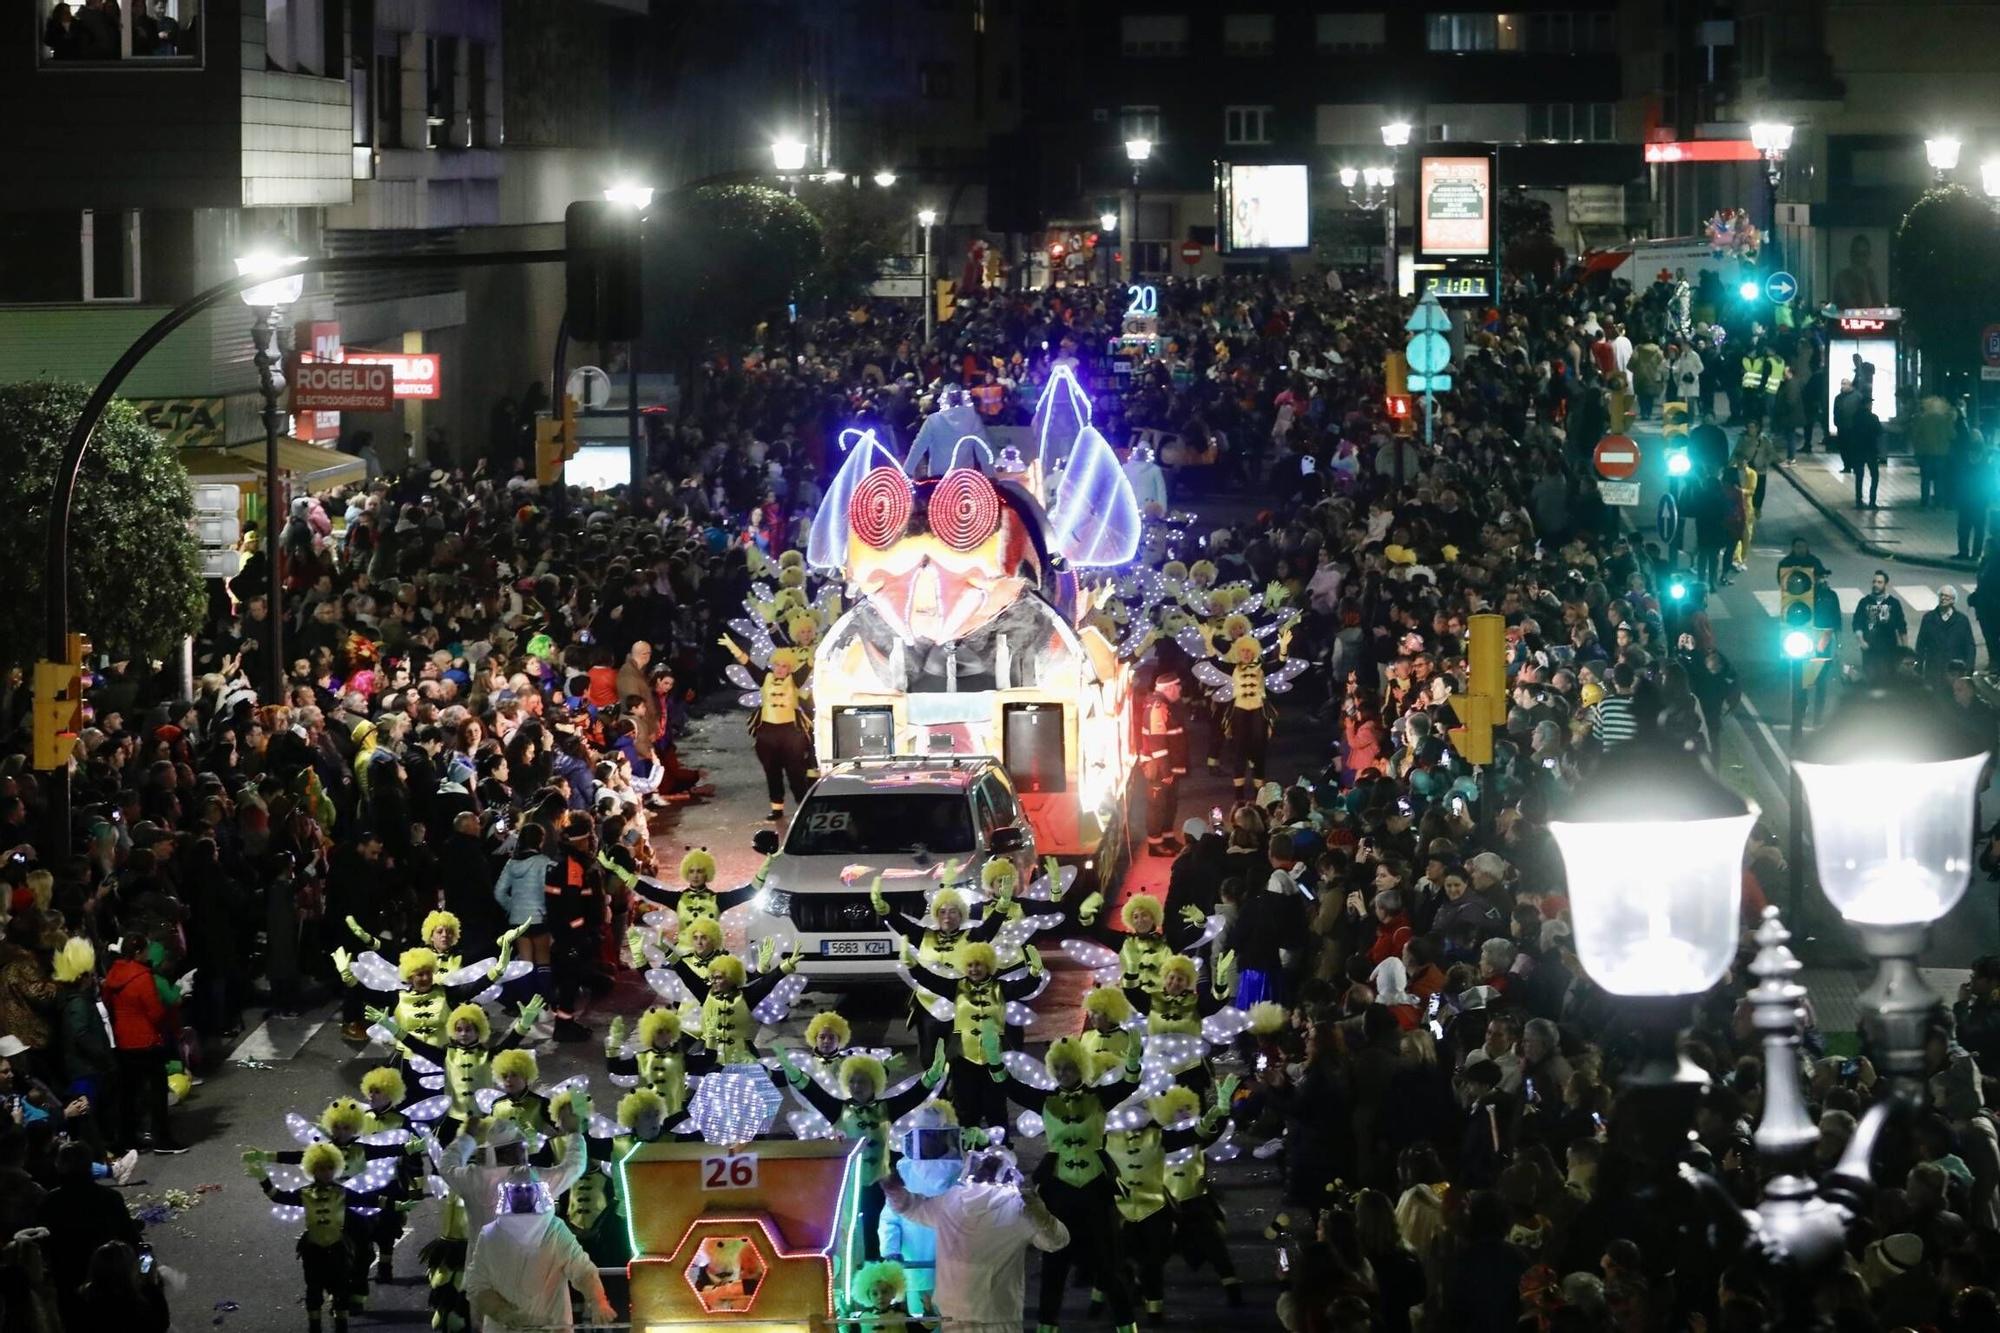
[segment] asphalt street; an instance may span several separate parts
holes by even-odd
[[[193,1147],[184,1157],[146,1157],[126,1193],[133,1208],[155,1216],[169,1199],[187,1204],[145,1228],[163,1266],[186,1279],[171,1295],[177,1326],[259,1331],[304,1328],[293,1227],[278,1223],[238,1160],[244,1148],[291,1148],[284,1124],[286,1110],[315,1117],[333,1096],[352,1093],[374,1060],[341,1039],[335,1007],[328,1001],[293,1023],[249,1014],[244,1039],[175,1115],[178,1136]],[[719,858],[722,884],[742,882],[758,862],[748,845],[765,809],[761,774],[754,762],[739,711],[709,712],[682,750],[684,762],[707,769],[719,792],[712,802],[656,817],[654,838],[662,866],[674,866],[687,846],[706,846]],[[1172,1324],[1213,1329],[1234,1318],[1267,1327],[1278,1291],[1274,1247],[1261,1236],[1276,1208],[1278,1168],[1248,1154],[1216,1167],[1237,1263],[1248,1285],[1246,1308],[1229,1310],[1211,1273],[1170,1266],[1168,1302]],[[765,1030],[760,1039],[802,1044],[804,1022],[822,1005],[837,1005],[853,1024],[857,1043],[915,1051],[904,1020],[908,994],[899,987],[843,996],[808,993],[782,1028]],[[426,1326],[426,1287],[417,1252],[436,1233],[438,1204],[426,1203],[414,1214],[398,1252],[394,1282],[376,1286],[354,1328]],[[542,1046],[537,1052],[544,1083],[591,1072],[601,1104],[616,1097],[602,1073],[601,1035],[614,1014],[636,1015],[652,998],[637,974],[625,974],[608,1003],[585,1018],[598,1039],[588,1044]],[[1036,1005],[1035,1043],[1076,1028],[1086,973],[1061,970]],[[1224,799],[1226,783],[1200,776],[1183,801],[1190,811]],[[1084,1292],[1072,1291],[1066,1323],[1075,1328],[1110,1324],[1084,1318]],[[1038,1156],[1038,1145],[1023,1145],[1024,1160]]]

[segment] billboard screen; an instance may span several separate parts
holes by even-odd
[[[1483,156],[1426,156],[1421,159],[1419,171],[1419,221],[1417,248],[1425,256],[1487,257],[1493,250],[1494,209],[1492,160]]]
[[[1310,243],[1309,169],[1303,164],[1230,164],[1225,167],[1224,190],[1225,249],[1230,252],[1305,249]]]

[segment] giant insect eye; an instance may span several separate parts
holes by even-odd
[[[856,485],[849,505],[849,517],[853,532],[871,547],[883,550],[903,536],[913,507],[910,482],[900,469],[879,465],[871,470]]]
[[[999,527],[1000,501],[991,481],[978,471],[968,468],[956,468],[947,472],[934,488],[928,500],[927,517],[930,530],[954,550],[971,550],[987,539]]]

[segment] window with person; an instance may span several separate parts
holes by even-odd
[[[35,0],[40,31],[39,60],[43,67],[104,64],[127,61],[180,65],[199,65],[202,0],[62,0]]]

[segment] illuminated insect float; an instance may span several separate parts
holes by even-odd
[[[813,666],[816,749],[823,760],[902,755],[993,755],[1006,766],[1044,854],[1105,855],[1122,842],[1124,794],[1131,764],[1130,672],[1091,615],[1111,595],[1110,572],[1134,558],[1142,520],[1129,481],[1105,439],[1090,424],[1090,405],[1068,368],[1057,368],[1034,415],[1035,458],[1004,449],[997,456],[977,427],[961,435],[963,417],[940,413],[926,422],[903,463],[869,431],[843,432],[845,454],[811,530],[807,559],[818,570],[839,571],[855,603],[821,635]]]
[[[687,1111],[703,1142],[665,1139],[639,1144],[619,1160],[620,1196],[628,1200],[632,1328],[728,1327],[754,1333],[828,1329],[836,1312],[835,1292],[845,1292],[865,1258],[857,1216],[862,1158],[849,1141],[765,1139],[782,1098],[763,1066],[725,1066],[704,1077]]]

